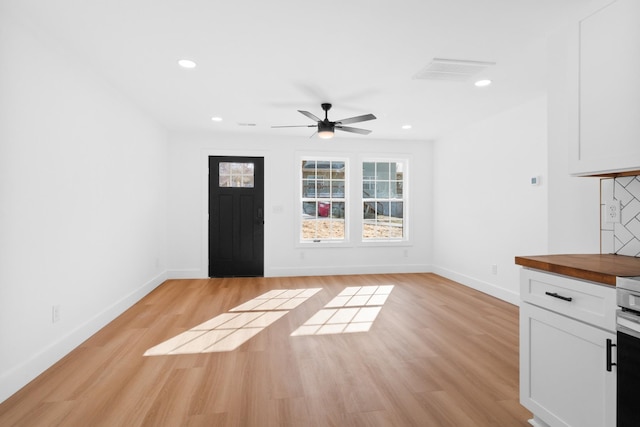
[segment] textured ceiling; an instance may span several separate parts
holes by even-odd
[[[586,0],[331,0],[312,2],[297,0],[247,1],[181,0],[0,0],[26,21],[65,48],[168,129],[192,131],[212,130],[308,136],[314,129],[271,129],[270,125],[313,124],[295,110],[302,109],[322,117],[321,102],[333,102],[330,120],[373,112],[379,119],[356,125],[373,130],[370,136],[339,134],[340,138],[367,138],[432,140],[459,126],[490,115],[544,93],[547,36],[559,26],[574,21],[576,14],[591,2]],[[495,84],[483,90],[475,87],[472,80],[461,82],[425,80],[413,78],[435,58],[496,62],[477,77],[491,78]],[[185,71],[176,65],[179,58],[190,58],[197,62],[197,68]],[[223,122],[212,123],[211,116],[222,116]],[[400,129],[403,124],[412,124],[411,130]]]

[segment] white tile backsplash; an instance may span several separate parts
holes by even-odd
[[[640,257],[640,176],[630,176],[626,177],[601,179],[601,253],[613,253],[630,256]],[[613,224],[605,222],[605,212],[606,203],[615,200],[620,201],[620,223]]]

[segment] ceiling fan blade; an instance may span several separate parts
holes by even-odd
[[[323,120],[319,118],[313,114],[307,111],[302,110],[298,110],[298,112],[317,122],[321,121]]]
[[[335,123],[338,124],[347,124],[360,122],[377,119],[376,118],[376,116],[372,114],[365,114],[367,115],[363,115],[344,119],[336,121]]]
[[[318,125],[278,125],[276,126],[271,126],[271,128],[284,128],[301,127],[315,127]]]
[[[361,134],[363,135],[367,135],[371,133],[371,130],[364,129],[351,127],[346,126],[336,125],[335,128],[336,129],[343,131]]]

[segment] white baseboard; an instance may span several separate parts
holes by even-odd
[[[60,339],[50,344],[31,357],[0,376],[0,403],[7,399],[90,337],[144,297],[167,279],[167,273],[163,272],[102,311],[78,326]]]
[[[398,274],[405,273],[422,273],[431,272],[431,266],[427,264],[405,264],[401,265],[377,265],[353,266],[355,265],[341,267],[331,266],[296,267],[270,268],[265,271],[265,277],[281,277],[304,276],[342,275],[369,274],[389,274],[394,273]]]
[[[178,269],[174,270],[167,270],[167,279],[204,279],[208,278],[207,273],[199,269]]]
[[[432,268],[432,272],[448,279],[464,285],[518,306],[520,301],[520,297],[518,293],[510,291],[494,284],[476,279],[441,267],[433,266]]]
[[[529,420],[528,421],[529,424],[535,427],[549,427],[549,425],[536,416],[534,414],[534,418],[533,418]]]

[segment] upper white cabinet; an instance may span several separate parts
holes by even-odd
[[[577,44],[577,54],[574,60],[577,75],[574,93],[576,97],[577,117],[574,116],[574,135],[570,149],[570,173],[574,175],[595,175],[636,170],[640,170],[640,0],[617,0],[581,20],[578,25]]]

